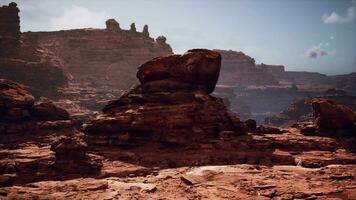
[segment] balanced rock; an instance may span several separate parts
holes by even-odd
[[[212,139],[218,139],[220,133],[230,131],[237,135],[244,134],[245,130],[245,124],[234,114],[228,110],[221,99],[208,95],[214,88],[219,75],[220,63],[220,54],[209,50],[197,49],[189,51],[183,55],[176,55],[156,58],[142,65],[137,73],[139,79],[141,84],[121,96],[118,100],[110,102],[103,110],[104,114],[98,116],[91,121],[84,125],[83,129],[87,136],[89,143],[108,145],[120,145],[141,144],[141,142],[154,141],[166,143],[187,144]]]
[[[197,88],[202,88],[206,89],[208,93],[211,93],[214,89],[218,79],[221,65],[221,57],[219,53],[213,51],[202,49],[192,49],[181,55],[174,55],[163,57],[159,57],[147,62],[140,66],[136,76],[142,84],[153,84],[158,81],[157,86],[163,89],[167,89],[164,87],[169,87],[168,89],[174,89],[180,85],[186,85],[183,87],[187,87],[191,86]]]
[[[318,128],[322,130],[330,130],[345,129],[350,128],[355,126],[356,118],[356,112],[348,107],[340,104],[336,104],[336,103],[330,100],[324,99],[317,99],[312,102],[312,106],[314,115]]]

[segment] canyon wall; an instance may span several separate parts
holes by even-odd
[[[97,85],[107,85],[116,87],[122,89],[127,89],[137,82],[135,75],[138,66],[155,57],[172,54],[172,49],[166,42],[166,37],[160,36],[155,40],[149,36],[148,26],[145,25],[142,32],[136,31],[135,23],[132,23],[130,30],[125,30],[121,29],[119,23],[113,19],[106,20],[106,29],[80,29],[59,31],[47,32],[27,32],[22,34],[31,45],[36,45],[55,53],[63,62],[64,70],[70,78],[80,82],[91,82]]]
[[[51,52],[36,45],[26,45],[26,38],[22,37],[20,30],[19,10],[16,3],[10,3],[9,5],[0,7],[0,78],[4,78],[13,80],[29,86],[31,91],[36,97],[43,96],[57,96],[57,87],[65,86],[67,83],[67,79],[62,70],[60,59]]]
[[[219,84],[224,85],[235,85],[239,86],[258,85],[274,85],[278,84],[278,82],[266,67],[257,66],[254,59],[247,55],[242,52],[238,52],[230,50],[214,50],[218,52],[222,55],[222,69],[220,75]]]

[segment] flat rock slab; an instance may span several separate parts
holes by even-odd
[[[355,199],[356,195],[356,180],[353,178],[356,173],[356,165],[330,165],[326,167],[314,169],[297,166],[276,166],[272,167],[243,164],[240,165],[218,166],[207,166],[190,168],[186,167],[171,169],[163,169],[149,175],[118,178],[119,177],[111,177],[99,179],[89,178],[83,178],[61,181],[45,181],[27,184],[27,185],[2,188],[0,192],[2,199],[18,198],[23,199],[35,198],[66,199],[169,199],[272,199]]]

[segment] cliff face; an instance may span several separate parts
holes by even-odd
[[[19,24],[20,20],[18,15],[19,11],[16,4],[11,2],[8,6],[4,6],[0,7],[0,57],[11,56],[15,55],[18,47],[19,46],[20,32],[20,26]]]
[[[149,37],[148,26],[144,27],[143,32],[137,32],[133,22],[130,30],[122,30],[117,22],[113,18],[106,21],[106,29],[81,29],[60,31],[48,32],[27,32],[22,35],[28,39],[29,45],[36,45],[55,53],[63,62],[64,69],[69,76],[79,82],[94,82],[99,85],[109,85],[117,87],[121,89],[127,89],[137,82],[134,76],[137,66],[148,60],[158,56],[173,54],[171,47],[165,41],[163,35],[155,40]]]
[[[52,96],[56,95],[57,87],[66,85],[67,79],[61,68],[61,61],[51,52],[36,45],[26,45],[26,38],[23,38],[20,31],[19,9],[17,7],[16,3],[10,3],[9,5],[0,7],[0,78],[4,78],[13,80],[29,86],[35,96]]]
[[[238,52],[230,50],[229,51],[223,50],[214,50],[218,52],[222,55],[222,68],[220,77],[219,84],[226,85],[236,85],[240,86],[257,85],[274,85],[279,83],[272,74],[272,70],[268,69],[267,65],[260,66],[255,64],[255,60],[242,52]]]

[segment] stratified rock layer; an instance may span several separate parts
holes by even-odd
[[[89,143],[102,144],[118,144],[116,145],[136,144],[140,141],[145,141],[150,140],[169,143],[188,144],[186,143],[197,142],[219,137],[220,134],[228,132],[234,135],[243,134],[245,126],[243,122],[226,108],[222,100],[209,95],[215,86],[219,73],[221,56],[217,53],[212,51],[199,49],[189,51],[183,55],[176,55],[154,59],[142,65],[139,69],[137,76],[140,80],[142,84],[131,90],[115,101],[110,102],[103,110],[104,114],[97,117],[84,126],[84,130],[88,137]]]
[[[112,88],[124,89],[128,89],[137,83],[135,76],[136,71],[136,67],[149,60],[158,56],[165,56],[173,53],[171,48],[161,36],[155,41],[153,38],[149,37],[148,26],[145,26],[143,32],[137,32],[134,23],[129,30],[121,29],[119,23],[113,19],[106,20],[106,29],[78,29],[47,32],[27,32],[22,34],[25,39],[28,46],[38,46],[51,52],[55,52],[55,54],[62,62],[62,67],[70,78],[80,83],[93,83],[99,87],[104,86],[112,86]]]
[[[348,107],[343,105],[337,104],[335,102],[325,99],[318,99],[314,101],[313,100],[312,105],[313,111],[317,126],[322,130],[330,130],[345,129],[355,127],[356,119],[356,112]]]
[[[17,7],[16,3],[10,3],[9,6],[0,7],[0,78],[9,79],[26,85],[30,87],[31,92],[33,92],[35,96],[55,96],[57,93],[57,87],[64,86],[67,84],[67,78],[64,74],[61,68],[62,66],[61,60],[55,56],[52,52],[37,45],[29,45],[29,41],[28,38],[23,38],[20,29],[19,9]]]
[[[4,79],[0,79],[0,134],[13,133],[24,133],[34,131],[38,128],[48,126],[42,123],[40,125],[36,122],[56,121],[65,120],[69,120],[69,115],[67,111],[63,109],[58,107],[50,102],[35,103],[35,99],[25,86],[9,80]],[[69,125],[72,122],[68,121]]]
[[[16,54],[17,52],[17,47],[19,46],[20,42],[19,43],[20,35],[20,20],[18,15],[19,11],[19,10],[16,3],[11,3],[7,6],[4,6],[0,7],[0,58],[3,57],[12,56]]]

